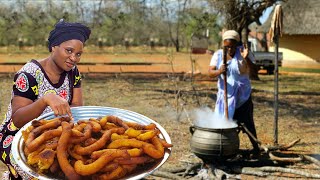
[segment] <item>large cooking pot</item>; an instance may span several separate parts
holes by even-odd
[[[192,135],[191,142],[190,141],[191,150],[194,154],[203,160],[207,161],[209,160],[218,159],[222,160],[227,159],[236,155],[239,149],[239,138],[238,134],[237,127],[221,129],[205,128],[197,126],[191,126],[190,131]]]

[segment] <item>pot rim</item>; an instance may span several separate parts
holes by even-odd
[[[237,125],[236,127],[228,128],[208,128],[202,127],[195,125],[191,125],[190,128],[192,128],[192,127],[197,129],[209,131],[224,130],[233,130],[238,128],[240,126]]]

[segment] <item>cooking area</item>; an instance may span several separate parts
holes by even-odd
[[[320,113],[319,109],[320,95],[320,53],[317,49],[320,35],[320,23],[316,23],[320,16],[320,0],[230,0],[226,1],[206,0],[153,1],[147,0],[94,0],[90,1],[32,0],[12,0],[1,3],[0,20],[0,114],[2,121],[0,128],[0,179],[79,180],[89,179],[98,180],[110,179],[129,180],[182,180],[257,179],[261,180],[288,179],[320,179]]]

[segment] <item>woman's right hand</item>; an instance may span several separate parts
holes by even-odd
[[[226,72],[226,65],[224,64],[222,64],[219,69],[220,74],[222,74]]]
[[[69,119],[73,119],[70,107],[68,101],[58,95],[51,93],[49,93],[44,96],[43,97],[43,101],[44,101],[46,105],[50,106],[56,117],[57,116],[67,115],[71,118]]]

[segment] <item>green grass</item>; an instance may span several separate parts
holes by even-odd
[[[281,70],[279,71],[290,72],[296,72],[311,73],[320,73],[320,69],[300,68],[293,68],[283,67],[278,68]]]

